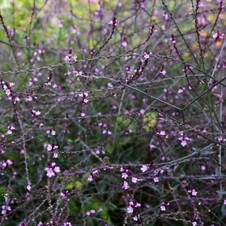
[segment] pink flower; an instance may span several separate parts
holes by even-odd
[[[122,174],[122,178],[127,179],[128,178],[128,174],[124,172]]]
[[[133,207],[129,206],[128,208],[127,206],[127,213],[130,213],[128,214],[133,213],[134,210]]]
[[[53,156],[53,158],[58,158],[58,153],[54,153]]]
[[[29,181],[28,180],[26,184],[26,188],[29,192],[31,189],[31,182]]]
[[[41,113],[42,112],[33,110],[31,111],[32,117],[34,117],[39,116]]]
[[[6,213],[9,212],[11,211],[11,207],[7,205],[3,205],[2,208],[1,214],[4,215],[8,214]]]
[[[8,166],[12,165],[14,163],[10,160],[7,160],[6,162]]]
[[[149,168],[149,166],[147,165],[142,165],[141,170],[143,173],[147,171]]]
[[[90,101],[86,98],[84,98],[83,101],[84,103],[88,103]]]
[[[76,55],[72,56],[72,51],[70,54],[70,50],[67,56],[66,55],[64,59],[66,63],[67,61],[67,63],[76,62],[77,60],[77,56]]]
[[[183,93],[185,89],[184,87],[180,87],[178,90],[178,94]]]
[[[204,165],[202,165],[201,168],[202,171],[205,171],[206,170],[206,166]]]
[[[192,196],[197,196],[197,192],[198,193],[195,189],[190,189],[192,190],[188,190],[188,193],[191,193]]]
[[[53,130],[47,130],[46,133],[49,134],[54,135],[52,136],[56,135],[56,132]]]
[[[135,201],[131,201],[130,200],[129,205],[127,208],[127,213],[132,214],[133,213],[135,208],[137,208],[141,207],[141,204]]]
[[[144,58],[147,59],[149,59],[151,54],[153,53],[151,52],[145,52],[144,54]]]
[[[137,183],[138,179],[136,177],[132,177],[132,181],[133,183]]]
[[[171,41],[174,45],[176,42],[176,40],[174,35],[172,33],[171,37]]]
[[[187,141],[185,140],[184,139],[181,143],[181,146],[185,147],[187,145]]]
[[[92,210],[86,212],[87,217],[88,216],[90,216],[94,215],[96,211],[92,209]]]
[[[93,170],[95,171],[91,172],[87,179],[90,183],[91,182],[95,179],[93,178],[98,175],[99,171],[97,170]]]
[[[160,209],[163,213],[164,212],[166,211],[166,207],[170,205],[169,202],[163,202],[160,207]]]
[[[138,216],[134,216],[133,219],[134,221],[138,221]]]
[[[90,182],[92,182],[94,178],[92,174],[89,175],[87,180]]]
[[[82,116],[80,117],[85,117],[87,115],[83,112],[82,111],[80,115]]]
[[[52,144],[47,144],[46,147],[47,151],[51,151],[57,149],[58,147],[58,145]]]
[[[153,181],[156,183],[158,183],[159,182],[159,178],[158,177],[154,177]]]
[[[62,225],[64,226],[71,226],[73,225],[69,222],[67,222]]]
[[[166,209],[165,205],[161,205],[160,208],[160,210],[164,212],[165,210],[166,212]]]
[[[129,189],[129,185],[127,181],[124,181],[122,187],[125,191],[126,190]]]
[[[60,169],[57,165],[56,167],[56,163],[52,162],[53,163],[50,162],[48,166],[48,167],[45,168],[46,173],[47,172],[46,176],[47,174],[47,177],[52,178],[50,177],[55,176],[55,174],[60,172]]]
[[[15,128],[13,125],[10,125],[9,124],[7,133],[8,135],[12,134],[12,131],[16,129]]]

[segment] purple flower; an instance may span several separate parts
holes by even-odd
[[[47,177],[51,178],[51,177],[55,176],[55,174],[60,172],[60,169],[57,165],[56,167],[56,163],[52,162],[53,163],[50,162],[48,166],[48,167],[45,168],[46,173],[47,172],[46,176],[47,174]]]
[[[125,191],[126,190],[129,189],[129,185],[127,181],[124,181],[122,187]]]
[[[147,165],[142,165],[141,170],[143,173],[147,171],[149,168],[149,166]]]

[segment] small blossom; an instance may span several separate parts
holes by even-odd
[[[161,136],[165,136],[166,134],[166,132],[162,130],[158,133],[157,134]]]
[[[191,139],[185,135],[185,134],[182,130],[180,133],[180,137],[177,139],[181,141],[181,146],[185,147],[185,145],[186,147],[188,143],[186,142],[188,141],[192,140]]]
[[[192,196],[197,196],[197,191],[194,189],[192,189]]]
[[[138,221],[138,216],[134,216],[133,219],[134,221]]]
[[[124,37],[121,42],[121,46],[123,47],[127,47],[128,43],[125,37]]]
[[[96,211],[92,209],[92,210],[86,212],[87,217],[88,216],[90,216],[94,215]]]
[[[38,116],[42,113],[39,111],[32,110],[31,113],[33,117]]]
[[[163,71],[162,69],[160,73],[165,76],[166,74],[166,70],[163,69]]]
[[[4,196],[5,203],[8,203],[10,201],[10,197],[9,194],[6,193]]]
[[[71,63],[72,62],[76,62],[77,61],[77,57],[75,54],[73,57],[72,53],[72,49],[71,48],[68,52],[68,56],[67,54],[64,59],[65,61],[66,62]]]
[[[174,45],[176,42],[176,40],[174,35],[172,33],[171,37],[171,41]]]
[[[149,168],[149,166],[147,165],[142,165],[141,170],[143,173],[147,171]]]
[[[54,153],[53,156],[53,158],[58,158],[59,154],[58,156],[58,153]]]
[[[120,169],[120,172],[124,172],[125,170],[122,166]]]
[[[161,205],[160,208],[160,210],[164,212],[165,210],[166,212],[166,209],[165,205]]]
[[[149,59],[152,53],[153,52],[146,52],[145,51],[144,56],[145,59]]]
[[[13,125],[9,125],[8,128],[8,130],[6,134],[10,135],[11,133],[12,135],[12,131],[16,129],[15,128]]]
[[[218,32],[213,34],[213,38],[216,40],[220,39],[223,40],[225,35],[226,34]]]
[[[46,133],[49,134],[53,135],[54,137],[56,134],[57,133],[53,130],[47,130]]]
[[[170,205],[169,202],[165,202],[160,206],[160,210],[164,212],[166,211],[166,207]]]
[[[122,187],[124,190],[128,190],[130,186],[129,185],[127,181],[124,181]]]
[[[128,208],[127,206],[127,213],[131,214],[132,212],[133,214],[134,210],[130,205]]]
[[[136,177],[132,177],[132,179],[131,179],[133,183],[137,183],[138,179]]]
[[[10,160],[7,160],[6,162],[8,166],[12,165],[14,163]]]
[[[134,201],[130,201],[129,204],[129,206],[127,208],[127,213],[132,214],[134,212],[135,208],[137,208],[141,207],[141,204],[135,201],[134,203]]]
[[[166,22],[169,18],[169,16],[165,11],[163,15],[164,20],[166,20]]]
[[[8,214],[6,213],[9,212],[11,211],[11,207],[7,205],[3,205],[2,208],[1,214],[4,215]]]
[[[140,114],[144,115],[145,111],[146,110],[142,109],[140,110]]]
[[[84,103],[88,103],[90,101],[86,98],[84,98],[83,101]]]
[[[29,96],[25,98],[25,101],[30,102],[34,99],[30,96]]]
[[[184,139],[181,143],[181,146],[185,147],[187,145],[187,141],[185,140]]]
[[[91,172],[87,179],[90,183],[91,182],[95,179],[93,178],[98,175],[99,171],[97,170],[93,170],[95,171]]]
[[[191,193],[192,196],[197,196],[197,191],[194,189],[190,189],[192,190],[188,190],[188,193]]]
[[[69,222],[67,222],[62,225],[64,226],[71,226],[73,225]]]
[[[122,174],[122,178],[127,179],[128,178],[128,174],[124,172]]]
[[[118,25],[118,22],[116,18],[112,18],[114,19],[110,20],[111,21],[107,24],[112,25],[115,27]]]
[[[178,90],[178,94],[180,94],[184,92],[185,90],[185,88],[184,87],[180,87]]]
[[[28,181],[26,187],[26,188],[29,192],[31,189],[31,183],[32,182]]]
[[[52,144],[47,144],[46,147],[47,151],[52,151],[57,149],[58,147],[58,145]]]
[[[47,172],[46,176],[47,174],[47,177],[51,178],[51,177],[55,176],[55,174],[60,172],[60,169],[57,165],[56,167],[56,163],[52,162],[53,163],[49,163],[48,167],[45,168],[46,173]]]
[[[205,171],[206,170],[206,166],[204,165],[202,165],[201,168],[202,171]]]
[[[90,182],[92,182],[94,178],[92,174],[89,175],[87,180]]]
[[[61,28],[63,27],[63,21],[62,20],[58,20],[58,27]]]
[[[153,181],[156,183],[158,183],[159,182],[159,178],[158,177],[154,177]]]
[[[68,195],[68,191],[67,190],[60,193],[61,198],[62,197],[66,197]]]

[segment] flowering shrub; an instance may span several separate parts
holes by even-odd
[[[146,0],[97,1],[91,0],[71,1],[32,1],[2,1],[0,8],[0,73],[1,77],[0,104],[0,171],[1,175],[0,188],[1,225],[39,226],[100,225],[223,225],[226,219],[225,149],[226,145],[225,122],[226,69],[225,8],[222,1],[197,0],[187,1]]]

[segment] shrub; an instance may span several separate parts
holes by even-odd
[[[0,183],[1,225],[65,225],[223,225],[226,217],[225,178],[225,105],[225,35],[222,31],[225,25],[225,9],[222,1],[164,1],[126,0],[120,1],[21,1],[4,1],[1,6],[0,19],[0,41],[1,109],[0,165],[1,179]]]

